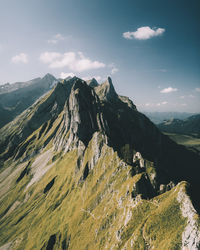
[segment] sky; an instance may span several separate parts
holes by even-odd
[[[139,111],[163,111],[200,112],[200,17],[199,13],[200,5],[199,0],[120,0],[11,0],[0,0],[0,84],[11,83],[29,80],[38,77],[42,77],[48,72],[59,78],[76,75],[81,78],[88,79],[94,77],[101,83],[110,75],[115,88],[118,94],[127,96],[135,103]]]

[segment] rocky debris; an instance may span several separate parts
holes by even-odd
[[[161,184],[159,190],[159,192],[160,194],[165,193],[165,192],[170,190],[175,187],[175,185],[171,180],[170,183],[166,184]]]
[[[182,249],[185,250],[190,249],[192,250],[196,250],[200,249],[200,230],[199,225],[197,220],[198,216],[198,215],[192,204],[192,203],[188,195],[187,195],[185,187],[182,186],[179,191],[178,194],[177,199],[180,204],[181,209],[183,218],[184,217],[187,218],[187,224],[185,229],[182,235]]]
[[[141,168],[145,168],[145,162],[143,158],[142,157],[141,153],[140,152],[136,152],[133,157],[133,164],[136,165]]]

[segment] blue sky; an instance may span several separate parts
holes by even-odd
[[[0,0],[0,84],[8,82],[25,81],[37,77],[41,77],[49,72],[58,77],[62,77],[74,74],[85,79],[95,76],[101,83],[109,74],[112,78],[115,88],[119,94],[129,96],[141,111],[175,111],[200,112],[200,18],[198,14],[200,4],[199,0],[176,0],[172,1],[160,0],[108,0],[19,0]]]

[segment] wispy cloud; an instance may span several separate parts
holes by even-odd
[[[60,41],[64,40],[66,38],[64,36],[59,33],[55,35],[50,39],[46,41],[50,44],[56,44]]]
[[[68,52],[63,54],[55,52],[45,52],[40,55],[40,61],[46,64],[51,68],[60,68],[67,67],[71,70],[73,71],[80,72],[88,70],[103,68],[106,66],[104,63],[97,61],[93,61],[89,58],[85,57],[83,53],[81,52],[76,53],[74,52]]]
[[[11,58],[11,62],[14,63],[18,64],[16,63],[22,63],[27,64],[28,62],[28,55],[24,53],[19,53],[21,54],[16,55]]]
[[[110,72],[112,75],[119,71],[119,70],[115,65],[114,63],[111,63],[107,65],[109,66],[107,67],[111,68],[111,72]]]
[[[157,106],[165,105],[169,102],[165,101],[162,101],[164,102],[158,103],[155,105]]]
[[[150,28],[149,26],[139,27],[136,31],[132,32],[129,32],[131,31],[125,32],[123,33],[123,37],[126,39],[130,39],[145,40],[150,39],[150,38],[162,35],[165,31],[165,29],[163,28]]]
[[[74,77],[75,75],[75,74],[71,72],[69,73],[61,72],[60,77],[60,78],[65,79],[69,77]]]
[[[167,93],[165,94],[169,93],[174,92],[178,90],[177,88],[167,87],[169,88],[165,88],[160,91],[160,93]]]
[[[114,74],[119,71],[118,68],[115,67],[111,69],[111,74]]]

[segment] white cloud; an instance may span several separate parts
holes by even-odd
[[[150,103],[146,103],[145,106],[147,106],[147,107],[151,105]]]
[[[165,105],[169,102],[164,101],[160,104]]]
[[[187,104],[186,103],[182,103],[181,106],[187,106]]]
[[[111,74],[114,74],[119,71],[118,68],[114,67],[113,67],[111,71]]]
[[[184,96],[180,96],[180,99],[184,99],[186,97]]]
[[[120,70],[115,66],[115,64],[114,63],[110,63],[108,66],[110,69],[111,67],[111,74],[114,74]]]
[[[198,92],[200,92],[200,88],[198,88],[194,89]]]
[[[60,77],[60,78],[65,79],[69,77],[74,77],[75,75],[75,74],[71,72],[69,73],[61,72]]]
[[[40,61],[46,64],[49,64],[53,62],[53,61],[58,59],[61,58],[61,54],[56,52],[45,52],[41,54],[39,60],[40,58]]]
[[[126,39],[131,39],[146,40],[151,38],[154,37],[162,35],[165,31],[165,29],[163,28],[151,28],[148,26],[143,26],[145,27],[141,27],[136,30],[138,31],[132,32],[125,32],[123,33],[123,37]]]
[[[68,52],[63,54],[55,52],[45,52],[40,55],[40,59],[43,63],[48,64],[50,68],[60,68],[67,67],[71,70],[73,71],[80,72],[93,69],[97,69],[102,68],[106,66],[104,63],[97,61],[93,61],[90,59],[84,56],[82,52],[74,53],[76,52]]]
[[[159,92],[161,93],[169,93],[174,92],[178,90],[177,88],[167,87],[169,88],[164,88],[164,89]]]
[[[53,38],[46,41],[50,44],[56,44],[56,43],[65,39],[60,33],[57,34],[52,37]]]
[[[17,55],[12,57],[11,60],[12,62],[17,64],[18,63],[26,63],[24,64],[28,63],[28,58],[27,54],[23,53],[21,53]]]

